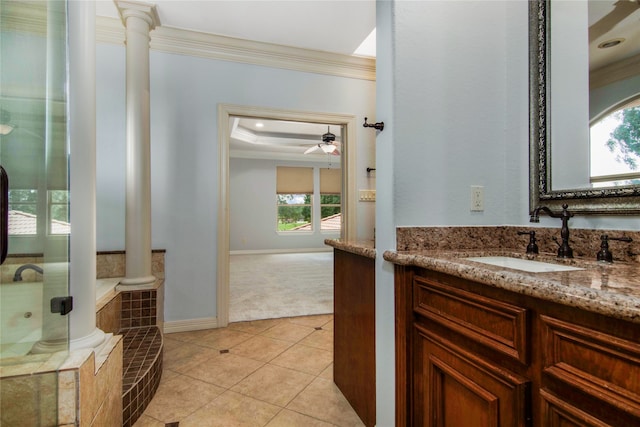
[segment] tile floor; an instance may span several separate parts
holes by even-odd
[[[163,376],[158,391],[135,427],[164,427],[168,425],[183,427],[225,427],[246,426],[267,427],[364,426],[332,380],[333,364],[333,315],[308,316],[232,323],[226,328],[169,334],[165,335],[164,364]]]

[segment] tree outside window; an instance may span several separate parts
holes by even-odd
[[[312,194],[277,194],[278,211],[277,218],[277,231],[291,231],[303,226],[312,228]]]

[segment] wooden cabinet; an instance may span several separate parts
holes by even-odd
[[[559,426],[640,426],[640,326],[560,304],[506,291],[445,274],[410,266],[396,266],[396,426],[466,427],[471,426],[533,426],[538,427]]]
[[[376,405],[375,346],[375,263],[374,259],[337,249],[334,249],[334,381],[360,418],[367,427],[376,425],[375,409]]]

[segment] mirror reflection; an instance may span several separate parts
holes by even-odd
[[[549,178],[552,190],[583,189],[640,184],[640,4],[634,1],[618,0],[593,0],[586,2],[553,1],[549,2],[549,67],[550,153],[551,174]]]
[[[590,178],[592,186],[599,187],[610,185],[640,185],[640,3],[628,1],[589,1],[588,5],[589,41],[590,105],[589,109],[591,161]]]

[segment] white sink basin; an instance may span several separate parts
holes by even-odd
[[[513,269],[529,272],[552,272],[569,271],[584,270],[581,268],[570,266],[549,263],[538,261],[529,260],[504,256],[487,256],[485,257],[470,257],[465,259],[472,261]]]

